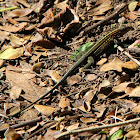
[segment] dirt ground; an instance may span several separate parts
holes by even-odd
[[[51,1],[43,0],[0,0],[0,66],[0,139],[9,140],[25,139],[34,140],[53,140],[55,139],[80,140],[136,140],[140,139],[140,67],[140,6],[140,2],[136,1],[122,0],[69,0],[62,1],[62,0]],[[75,69],[71,73],[60,85],[45,96],[44,95],[55,85],[76,62],[74,59],[79,57],[76,52],[86,54],[78,48],[83,45],[87,47],[86,43],[95,44],[103,41],[105,47],[100,49],[99,54],[90,55],[94,57],[94,61],[87,69],[82,69],[87,63],[87,58]],[[110,33],[116,29],[123,27],[132,27],[128,32],[117,35],[108,39],[104,39]]]

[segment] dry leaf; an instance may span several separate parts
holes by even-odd
[[[83,97],[83,99],[87,102],[92,100],[96,92],[94,90],[90,90],[87,92],[86,93]]]
[[[125,14],[125,16],[127,19],[131,19],[133,22],[136,18],[137,20],[137,16],[131,12],[127,12],[127,14]]]
[[[36,73],[40,73],[41,68],[43,68],[44,64],[41,62],[37,62],[39,63],[35,63],[32,67],[32,70],[36,72]]]
[[[116,85],[120,85],[119,84],[124,82],[128,80],[129,80],[130,77],[129,74],[126,74],[122,76],[116,81]]]
[[[134,11],[137,6],[138,2],[137,1],[133,1],[129,3],[128,7],[130,11]]]
[[[134,71],[136,71],[138,68],[140,66],[133,61],[130,61],[126,62],[120,65],[123,67]]]
[[[49,128],[48,130],[47,128],[47,131],[44,136],[45,140],[55,140],[54,137],[56,135],[60,134],[60,131],[54,130],[53,130]],[[42,139],[41,138],[41,140],[42,140]]]
[[[9,47],[11,48],[7,48],[7,49],[0,52],[0,58],[3,59],[15,59],[21,56],[21,54],[22,56],[24,51],[23,47],[17,48]]]
[[[134,112],[140,113],[140,105],[137,106],[132,109],[133,113]]]
[[[112,62],[107,63],[103,65],[100,69],[100,71],[104,71],[105,72],[111,70],[117,70],[119,72],[123,71],[122,70],[122,66],[121,66],[123,63],[119,58],[115,57],[112,61]]]
[[[135,71],[137,70],[139,66],[133,61],[130,61],[123,63],[119,58],[115,57],[112,61],[112,62],[107,63],[103,65],[100,69],[100,71],[104,71],[105,72],[111,70],[118,70],[116,71],[120,72],[122,71],[122,67]]]
[[[96,79],[97,77],[97,75],[93,74],[86,74],[88,75],[84,78],[88,81],[91,81]]]
[[[125,82],[118,85],[119,86],[115,86],[111,89],[115,92],[125,92],[125,90],[129,83],[130,84],[132,82]]]
[[[63,96],[62,96],[60,100],[59,105],[61,108],[66,108],[64,107],[70,106],[70,102],[69,99]]]
[[[17,86],[13,86],[10,93],[10,98],[15,100],[18,99],[22,91],[22,89],[21,88]]]
[[[125,90],[125,93],[129,95],[132,91],[133,90],[135,89],[136,85],[133,83],[129,83],[131,84],[128,84]]]
[[[20,111],[20,104],[8,103],[4,103],[4,109],[6,113],[6,114],[11,115],[12,115]]]
[[[46,39],[44,40],[40,40],[36,41],[34,45],[35,45],[34,50],[38,51],[36,50],[45,51],[48,49],[53,49],[55,46],[56,45],[52,42]]]
[[[8,12],[8,16],[11,17],[21,17],[26,16],[32,12],[34,10],[32,9],[27,8],[23,9],[19,9]]]
[[[137,87],[133,90],[132,91],[129,95],[129,97],[140,97],[140,86]]]
[[[104,20],[105,18],[105,16],[94,16],[93,15],[92,20]]]
[[[0,128],[1,129],[9,128],[11,126],[7,123],[5,123],[1,125]]]
[[[96,65],[103,65],[107,60],[107,58],[103,58],[99,61],[98,61]]]
[[[43,105],[35,105],[34,107],[41,113],[44,115],[50,116],[56,109],[57,108],[51,107],[50,107]]]
[[[3,30],[11,32],[17,32],[23,29],[24,29],[27,24],[27,22],[21,22],[23,23],[19,23],[18,26],[11,25],[7,25],[7,24],[4,26],[0,26],[0,29]]]
[[[43,69],[42,75],[43,73],[43,75],[47,75],[51,76],[51,77],[55,82],[59,82],[62,78],[62,76],[60,76],[57,72],[53,70],[49,70]]]
[[[137,130],[132,130],[130,131],[126,134],[125,135],[126,137],[132,140],[137,140],[140,138],[137,139],[137,136],[140,136],[140,133],[138,132],[138,128]]]
[[[109,82],[109,80],[103,80],[101,84],[100,82],[99,89],[100,90],[102,90],[100,89],[108,86],[112,83]]]
[[[32,80],[28,79],[28,77],[26,77],[27,75],[23,73],[19,73],[19,71],[15,72],[17,71],[12,71],[8,70],[8,66],[6,72],[6,77],[9,82],[14,86],[18,86],[24,90],[25,94],[22,94],[22,98],[23,97],[28,100],[32,102],[36,100],[43,94],[44,94],[45,91],[46,93],[46,88],[44,87],[40,87],[33,82]]]
[[[103,3],[101,4],[97,7],[93,9],[89,10],[89,15],[91,16],[98,15],[102,15],[107,11],[113,8],[113,6],[112,6],[108,3]]]
[[[10,35],[9,38],[11,42],[19,45],[22,45],[26,43],[27,42],[23,39],[13,35]],[[24,43],[24,41],[25,41],[25,42]]]
[[[26,121],[36,119],[38,117],[38,113],[37,110],[33,109],[29,109],[31,110],[28,110],[21,115],[20,118],[21,119]]]
[[[96,122],[97,119],[95,118],[91,118],[81,117],[80,120],[84,123],[91,123]]]
[[[8,128],[4,134],[4,135],[6,139],[7,140],[15,140],[19,138],[20,138],[20,134],[19,134],[15,131],[16,130],[12,128]]]
[[[73,85],[81,81],[81,76],[77,75],[74,75],[70,77],[67,79],[67,81],[69,85]]]
[[[66,128],[68,132],[69,131],[79,128],[77,127],[79,127],[79,123],[77,123],[72,125],[71,125]]]

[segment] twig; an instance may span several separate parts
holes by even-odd
[[[134,123],[140,121],[140,118],[135,118],[137,119],[134,119],[127,121],[113,124],[101,126],[95,127],[90,127],[76,130],[68,131],[69,132],[64,132],[58,135],[54,136],[56,139],[59,139],[63,137],[71,134],[75,134],[89,131],[95,131],[103,129],[110,128],[118,126],[126,125],[132,123]]]
[[[97,23],[90,26],[84,29],[80,34],[84,35],[90,31],[96,28],[98,27],[96,26],[100,26],[104,24],[110,20],[114,18],[118,17],[118,15],[127,9],[127,5],[125,5],[123,4],[120,8],[120,9],[116,11],[116,12],[105,18],[105,19],[98,22]]]
[[[10,127],[16,129],[14,128],[19,128],[24,126],[29,125],[33,123],[38,122],[42,120],[42,117],[38,117],[40,118],[32,119],[34,120],[25,121],[22,123],[10,126]],[[0,130],[0,135],[5,132],[8,128],[5,128],[3,129]]]
[[[140,66],[140,61],[139,61],[131,56],[128,52],[127,52],[120,46],[119,46],[116,48],[125,54],[125,55],[129,57],[129,58]]]
[[[41,128],[33,133],[28,137],[25,138],[25,140],[27,140],[31,138],[35,135],[39,133],[39,132],[44,130],[49,127],[55,124],[57,122],[55,121],[56,122],[51,122],[48,124],[49,123],[46,124]]]

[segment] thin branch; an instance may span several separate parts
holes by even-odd
[[[117,18],[119,14],[126,10],[128,5],[123,4],[120,8],[120,9],[116,11],[116,12],[105,18],[105,19],[98,22],[86,28],[82,31],[81,30],[80,34],[84,35],[90,31],[96,28],[98,27],[96,26],[101,26],[106,23],[112,19],[116,18],[116,16]]]
[[[140,121],[140,117],[135,119],[134,119],[123,122],[113,124],[101,126],[95,127],[94,126],[86,128],[75,130],[70,131],[61,133],[61,134],[55,136],[56,139],[59,139],[66,136],[71,134],[75,134],[84,132],[93,131],[102,130],[103,129],[110,128],[118,126],[127,125],[131,123],[134,123]]]
[[[36,122],[42,121],[42,117],[38,117],[40,118],[32,119],[34,120],[25,121],[22,123],[10,126],[10,127],[16,129],[14,128],[19,128],[24,126],[32,124]],[[8,128],[9,127],[2,129],[0,129],[0,134],[4,133]]]
[[[116,48],[125,54],[125,55],[129,57],[129,58],[140,66],[140,61],[139,61],[131,56],[128,52],[127,52],[120,46],[119,46]]]

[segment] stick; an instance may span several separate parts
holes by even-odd
[[[129,58],[140,66],[140,61],[139,61],[131,56],[128,52],[127,52],[120,46],[119,46],[116,48],[125,54],[125,55],[129,57]]]
[[[126,10],[128,5],[124,5],[124,3],[120,8],[119,10],[118,10],[114,13],[107,17],[106,18],[105,20],[102,20],[84,29],[80,34],[83,34],[84,35],[90,31],[96,28],[98,27],[96,26],[101,26],[112,19],[118,17],[119,14]]]
[[[56,139],[59,139],[63,137],[71,134],[75,134],[89,131],[95,131],[104,129],[109,128],[115,127],[118,126],[127,125],[131,123],[134,123],[140,121],[140,117],[138,118],[127,121],[113,124],[101,126],[95,127],[91,126],[93,127],[86,128],[75,130],[70,131],[61,133],[61,134],[54,136]]]
[[[36,122],[42,121],[42,117],[37,118],[32,120],[26,121],[22,123],[11,126],[10,127],[15,129],[16,128],[22,127],[28,125],[29,125]],[[8,128],[5,128],[0,130],[0,134],[4,133]]]

